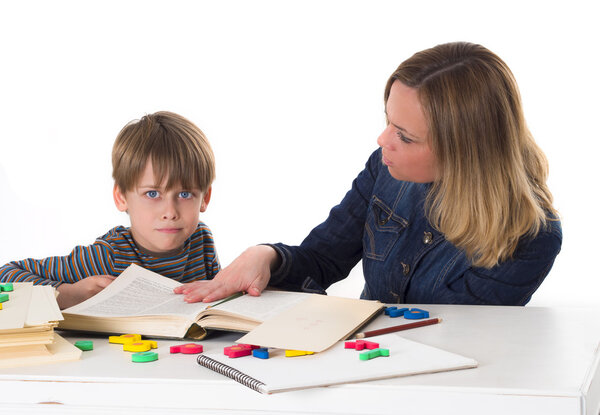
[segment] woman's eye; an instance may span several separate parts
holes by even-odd
[[[191,198],[192,195],[191,192],[185,191],[183,191],[179,193],[179,197],[184,199],[188,199]]]
[[[404,135],[403,136],[402,132],[398,131],[397,134],[397,135],[400,139],[401,140],[406,143],[412,143],[413,141]]]
[[[147,192],[146,191],[146,196],[152,199],[153,199],[157,198],[159,194],[158,191],[152,190]]]

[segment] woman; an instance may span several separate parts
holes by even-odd
[[[546,182],[547,164],[545,157],[534,141],[525,123],[518,88],[512,73],[502,60],[482,46],[468,43],[448,43],[419,52],[401,64],[388,81],[385,91],[387,126],[377,141],[381,148],[374,152],[340,204],[332,209],[327,220],[312,231],[300,246],[265,245],[249,248],[211,281],[187,284],[176,291],[185,295],[186,301],[212,301],[237,291],[258,295],[267,285],[321,293],[333,283],[346,277],[357,262],[362,259],[365,284],[361,297],[389,303],[436,303],[525,305],[549,272],[562,243],[561,229]]]

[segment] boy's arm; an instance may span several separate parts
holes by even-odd
[[[221,267],[214,240],[212,233],[208,226],[204,223],[200,221],[197,229],[192,237],[194,244],[194,255],[201,255],[204,257],[205,275],[205,279],[208,280],[213,279],[216,274],[221,270]]]
[[[95,275],[116,275],[113,265],[113,259],[112,250],[106,242],[100,240],[89,246],[77,246],[69,255],[50,257],[38,260],[32,258],[8,263],[0,268],[0,282],[32,282],[37,285],[52,285],[57,287],[63,283],[75,283],[87,277]]]
[[[93,296],[102,290],[113,281],[116,277],[108,275],[97,275],[87,277],[75,283],[64,283],[58,286],[57,290],[60,295],[58,296],[57,300],[60,310],[73,306],[82,302]]]
[[[215,250],[214,256],[211,262],[210,272],[207,273],[207,279],[212,279],[221,269],[221,267],[219,259],[217,254]]]

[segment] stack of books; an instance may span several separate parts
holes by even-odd
[[[10,291],[10,285],[0,284],[1,287],[8,288],[9,291],[3,289],[2,294],[8,295],[8,300],[3,302],[0,311],[0,368],[31,365],[80,359],[81,354],[80,350],[55,333],[54,329],[63,318],[57,303],[55,289],[50,286],[35,286],[31,283],[13,283]]]

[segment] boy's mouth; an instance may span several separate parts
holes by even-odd
[[[180,229],[182,228],[161,228],[157,229],[159,232],[168,233],[176,233],[182,230]]]

